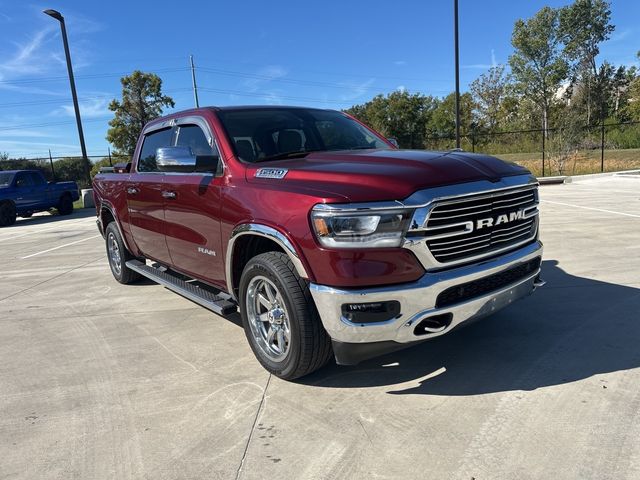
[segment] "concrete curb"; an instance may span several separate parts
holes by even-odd
[[[542,177],[538,178],[538,180],[541,185],[556,184],[565,184],[607,177],[616,176],[634,178],[640,177],[640,170],[626,170],[628,171],[608,172],[591,174],[568,176]]]
[[[538,178],[538,182],[542,185],[556,184],[560,184],[567,183],[566,180],[569,177],[563,176],[555,176],[553,177],[540,177]]]

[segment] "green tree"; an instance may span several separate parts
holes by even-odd
[[[624,108],[624,110],[630,120],[635,121],[640,121],[640,75],[636,75],[630,84],[628,91],[628,99],[627,104]],[[638,51],[637,56],[640,61],[640,51]],[[636,73],[634,70],[634,74]]]
[[[430,120],[427,125],[428,135],[451,138],[455,135],[455,122],[456,118],[455,111],[455,93],[451,93],[438,104],[432,115]],[[460,95],[460,126],[462,135],[468,134],[475,130],[476,126],[473,113],[476,108],[476,105],[471,94],[467,92]]]
[[[379,95],[363,105],[357,105],[345,111],[386,136],[396,138],[401,148],[424,148],[426,126],[437,104],[436,99],[416,93],[412,94],[404,90],[392,92],[386,96]]]
[[[146,123],[160,116],[164,107],[174,107],[175,103],[171,97],[162,94],[162,79],[153,73],[146,73],[136,70],[131,75],[121,78],[122,90],[122,101],[112,100],[109,106],[110,110],[114,112],[114,118],[109,121],[110,128],[107,133],[106,139],[116,148],[118,154],[132,155],[139,135]]]
[[[546,136],[549,125],[549,113],[563,81],[567,78],[568,64],[562,54],[558,11],[549,7],[544,7],[528,20],[516,20],[512,36],[512,44],[515,50],[508,60],[518,88],[521,94],[534,100],[540,111],[542,119],[542,125]]]
[[[56,181],[75,181],[79,184],[80,188],[91,188],[86,178],[85,167],[83,159],[79,157],[66,157],[68,158],[63,158],[54,162]]]
[[[582,99],[586,109],[587,124],[591,124],[593,111],[600,112],[599,118],[603,120],[606,115],[604,109],[606,100],[607,74],[606,68],[598,68],[596,59],[600,51],[600,44],[608,39],[615,28],[610,22],[611,11],[609,2],[605,0],[575,0],[573,3],[559,10],[559,28],[560,36],[565,46],[564,51],[567,58],[573,62],[574,82],[581,84],[583,92]]]
[[[478,113],[479,120],[483,126],[491,131],[496,130],[499,125],[507,122],[512,115],[515,105],[513,101],[512,92],[511,76],[505,72],[505,65],[497,65],[492,67],[471,83],[470,88]]]

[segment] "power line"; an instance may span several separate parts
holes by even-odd
[[[206,67],[198,67],[198,70],[209,73],[235,77],[291,84],[322,87],[368,91],[372,90],[376,90],[380,91],[385,90],[397,91],[397,86],[375,86],[357,85],[346,83],[323,82],[319,81],[298,79],[286,77],[281,77],[270,75],[256,74]]]
[[[54,104],[61,104],[68,103],[70,99],[66,98],[57,98],[59,99],[44,100],[40,100],[20,102],[14,102],[10,103],[0,104],[0,108],[10,107],[31,106],[35,105]],[[100,95],[81,97],[78,99],[81,101],[95,100],[113,98],[116,96],[113,94],[109,94],[107,95]],[[192,90],[189,88],[179,88],[175,89],[170,89],[164,90],[164,93],[175,93],[187,91]]]
[[[4,80],[0,81],[0,84],[18,85],[21,84],[37,83],[53,81],[68,81],[68,76],[53,76],[51,77],[25,78],[17,80]],[[120,77],[130,75],[132,71],[126,72],[103,73],[93,74],[77,75],[76,78],[89,79],[116,77]],[[183,67],[179,68],[151,69],[156,73],[168,73],[184,71],[188,71],[189,67]]]
[[[208,92],[250,97],[257,98],[269,98],[271,95],[264,93],[252,92],[248,92],[232,90],[203,87],[199,87],[199,90]],[[274,98],[288,100],[301,101],[317,103],[327,103],[344,105],[352,102],[350,100],[320,99],[316,98],[306,97],[286,96],[276,95],[272,97]]]
[[[75,124],[75,119],[70,121],[51,122],[28,124],[14,125],[10,127],[0,127],[0,131],[5,131],[18,130],[24,128],[36,128],[54,126],[62,125]],[[108,120],[112,117],[102,117],[100,118],[94,118],[86,120],[83,120],[83,123],[94,122],[98,122]]]

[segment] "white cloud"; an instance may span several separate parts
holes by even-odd
[[[362,83],[356,84],[352,84],[342,83],[345,85],[345,89],[350,89],[352,92],[341,95],[340,99],[346,102],[354,100],[360,97],[368,92],[370,86],[375,82],[376,78],[370,78]]]
[[[400,93],[404,93],[407,90],[405,86],[404,85],[400,85],[397,87],[397,91],[402,92]]]
[[[101,117],[111,114],[107,107],[110,101],[108,98],[100,98],[98,99],[91,99],[79,102],[80,113],[82,118],[92,118]],[[62,114],[71,117],[75,117],[75,111],[72,103],[71,104],[63,105],[62,107],[51,112],[52,115],[57,115]]]
[[[264,85],[272,81],[286,76],[288,72],[283,67],[276,65],[270,65],[258,70],[255,74],[256,78],[248,78],[243,82],[243,86],[251,92],[256,92]]]
[[[397,66],[406,66],[407,64],[408,63],[404,60],[397,60],[392,63]]]
[[[487,70],[498,65],[495,54],[495,50],[491,49],[490,55],[491,63],[464,64],[460,66],[463,69],[474,69]]]
[[[40,131],[32,130],[14,130],[4,131],[0,130],[0,138],[4,137],[17,138],[17,137],[24,138],[55,138],[57,135]]]
[[[54,26],[50,26],[37,32],[24,44],[13,42],[17,48],[14,54],[4,61],[0,63],[0,80],[19,77],[23,75],[33,75],[41,73],[46,70],[46,62],[43,62],[44,59],[41,51],[41,47],[48,38],[51,38],[56,30]]]
[[[266,103],[270,105],[281,105],[283,104],[283,100],[279,92],[280,91],[268,91],[270,92],[265,92],[265,96],[263,98]]]

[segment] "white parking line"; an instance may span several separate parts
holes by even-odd
[[[541,202],[565,206],[582,209],[602,212],[631,217],[640,218],[640,215],[620,212],[603,209],[596,208],[570,204],[566,203],[558,202],[547,200],[541,200]]]
[[[94,235],[94,236],[83,239],[73,242],[59,246],[39,252],[23,257],[20,258],[22,259],[26,259],[39,255],[46,253],[79,243],[92,239],[97,238],[102,236],[100,235]]]

